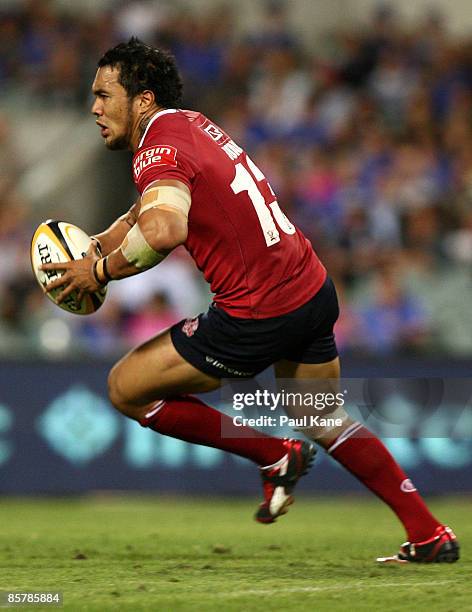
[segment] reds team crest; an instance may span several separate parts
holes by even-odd
[[[200,318],[196,317],[195,318],[191,318],[187,319],[182,327],[182,331],[184,332],[187,337],[192,337],[198,328],[199,324],[199,319]]]

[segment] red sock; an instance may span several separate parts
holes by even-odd
[[[381,441],[359,423],[354,423],[329,446],[328,452],[340,463],[374,493],[390,506],[403,524],[407,532],[409,542],[421,542],[431,537],[439,523],[430,512],[414,486]]]
[[[231,418],[210,407],[196,397],[190,396],[179,396],[158,402],[141,421],[141,425],[148,427],[159,433],[193,443],[221,449],[249,459],[261,466],[268,466],[280,460],[287,453],[282,439],[268,436],[263,433],[248,427],[234,425]]]

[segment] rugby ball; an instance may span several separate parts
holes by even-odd
[[[33,272],[39,284],[48,298],[65,311],[75,314],[84,315],[90,314],[98,310],[106,298],[106,286],[96,292],[85,295],[79,304],[77,300],[77,292],[72,292],[61,304],[57,304],[56,298],[63,291],[61,287],[48,292],[44,291],[47,284],[63,275],[63,271],[43,271],[38,268],[43,264],[47,263],[66,262],[83,258],[91,243],[91,238],[80,228],[72,224],[60,221],[50,220],[40,224],[33,236],[31,246],[31,261]]]

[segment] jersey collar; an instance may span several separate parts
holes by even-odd
[[[175,113],[177,112],[177,109],[166,109],[159,111],[153,116],[148,124],[142,137],[139,143],[138,148],[142,147],[143,143],[148,132],[153,123],[160,117],[166,114]]]

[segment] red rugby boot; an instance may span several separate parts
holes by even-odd
[[[442,562],[451,563],[459,560],[459,544],[453,531],[447,526],[441,525],[435,531],[431,538],[424,541],[415,543],[407,542],[402,545],[398,554],[388,557],[377,558],[378,563],[438,563]]]
[[[284,445],[287,450],[287,454],[275,464],[266,468],[261,468],[261,474],[263,483],[264,501],[256,512],[255,519],[262,523],[273,523],[281,515],[287,513],[289,507],[294,501],[292,494],[294,488],[301,476],[307,473],[313,462],[316,451],[313,445],[305,441],[294,439],[284,439]]]

